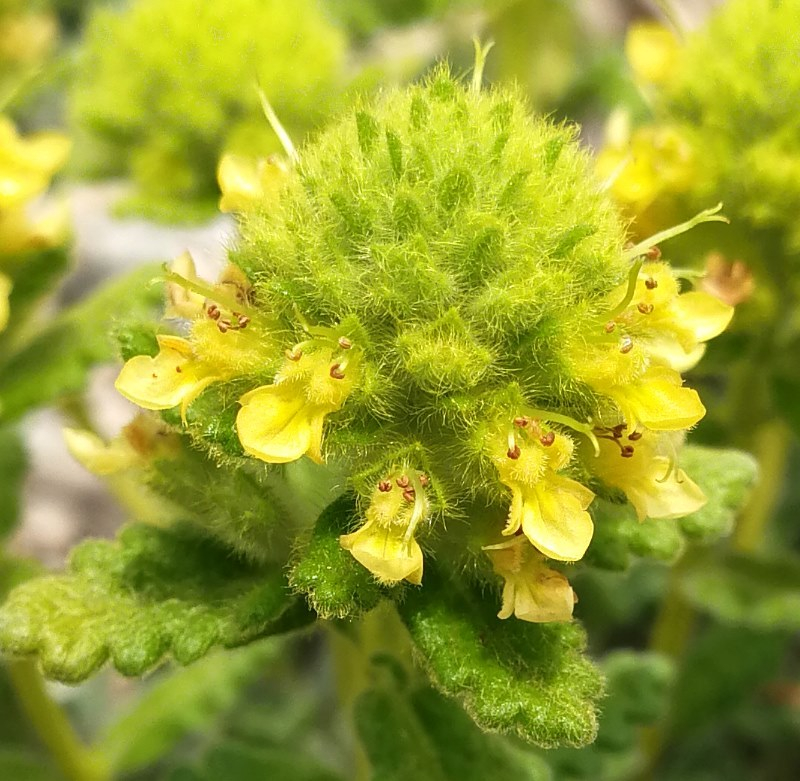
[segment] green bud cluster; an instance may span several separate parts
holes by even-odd
[[[800,32],[800,2],[796,0],[734,0],[724,4],[705,26],[689,36],[679,54],[676,65],[665,86],[658,111],[685,132],[697,158],[696,173],[690,194],[693,203],[706,203],[709,198],[722,200],[735,225],[741,218],[758,229],[786,231],[786,251],[795,252],[800,248],[800,234],[795,216],[800,210],[800,74],[798,67],[798,36]]]
[[[598,405],[590,389],[573,376],[567,346],[597,324],[589,315],[624,277],[624,225],[592,176],[589,158],[575,143],[575,129],[530,116],[523,101],[511,90],[478,91],[466,88],[442,66],[420,85],[386,94],[377,102],[359,104],[302,150],[301,163],[276,203],[248,215],[242,223],[242,241],[230,257],[252,281],[254,302],[286,329],[285,347],[303,341],[305,325],[337,328],[362,350],[357,385],[343,409],[327,417],[325,448],[329,462],[343,462],[364,496],[371,492],[378,477],[403,463],[428,471],[438,492],[437,509],[448,516],[474,502],[476,495],[505,504],[505,492],[485,454],[486,424],[501,416],[509,421],[525,406],[558,411],[584,421]]]
[[[217,193],[215,171],[221,152],[264,153],[276,152],[276,142],[264,121],[256,88],[258,82],[294,134],[302,135],[324,117],[340,84],[346,44],[342,32],[327,19],[317,0],[298,0],[289,12],[282,0],[236,0],[214,4],[201,0],[139,0],[127,9],[101,9],[90,23],[70,98],[73,125],[87,136],[77,149],[85,157],[77,163],[90,175],[129,174],[143,195],[134,203],[158,211],[165,201],[176,206],[182,199],[214,199]]]

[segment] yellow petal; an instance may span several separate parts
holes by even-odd
[[[0,333],[6,328],[9,317],[9,297],[12,287],[12,282],[8,277],[0,273]]]
[[[105,476],[121,472],[141,464],[141,459],[138,454],[124,438],[119,438],[106,443],[91,431],[65,428],[63,434],[68,450],[73,457],[87,470],[99,476]]]
[[[594,496],[591,491],[572,480],[551,476],[527,494],[524,501],[522,528],[527,538],[537,549],[550,558],[563,561],[576,561],[582,558],[591,540],[593,533],[593,522],[585,508]]]
[[[297,383],[283,382],[272,385],[260,387],[244,395],[240,400],[242,406],[237,416],[237,431],[242,446],[247,453],[268,463],[287,463],[298,459],[307,454],[316,460],[321,461],[321,441],[324,416],[328,410],[317,405],[309,404]]]
[[[222,194],[219,205],[220,210],[224,212],[235,212],[246,211],[254,207],[263,197],[263,191],[257,168],[256,160],[231,153],[225,153],[218,164],[217,177]]]
[[[678,54],[678,43],[673,33],[663,26],[650,22],[639,22],[631,25],[626,38],[625,52],[635,76],[641,82],[659,84],[665,82],[670,75]]]
[[[681,518],[698,510],[706,504],[707,498],[699,487],[680,469],[670,469],[669,458],[657,457],[652,459],[645,475],[628,486],[625,493],[635,509],[640,522],[646,518],[659,519]]]
[[[524,566],[520,575],[506,580],[503,592],[503,606],[498,614],[498,618],[508,618],[512,613],[518,619],[536,623],[569,621],[572,617],[575,601],[574,593],[566,577],[562,574],[543,565],[531,563]]]
[[[682,327],[691,329],[697,342],[705,342],[717,336],[725,330],[733,316],[734,308],[711,295],[701,291],[695,291],[679,295],[672,304],[671,308],[677,321]]]
[[[169,281],[166,286],[166,299],[165,318],[180,318],[193,319],[203,312],[205,300],[204,296],[191,290],[184,286],[175,282]],[[193,283],[197,280],[196,268],[191,254],[187,250],[173,261],[170,267],[170,271]]]
[[[608,390],[608,395],[618,404],[625,420],[631,430],[640,425],[655,431],[681,430],[693,426],[705,415],[705,409],[696,391],[682,386],[680,374],[666,367],[651,367],[638,382],[628,385],[616,386]]]
[[[380,581],[391,584],[405,579],[417,586],[421,583],[423,572],[423,557],[421,548],[414,538],[405,539],[406,527],[401,524],[393,524],[385,526],[374,523],[368,523],[352,534],[340,536],[340,543],[343,548],[350,551],[356,560],[373,573]]]
[[[115,383],[116,389],[126,398],[141,407],[152,410],[168,409],[193,400],[208,383],[209,378],[192,356],[191,343],[178,337],[166,336],[158,336],[160,351],[155,357],[139,355],[126,362]]]
[[[668,334],[663,334],[656,338],[648,338],[646,344],[646,349],[649,356],[654,361],[680,373],[685,372],[696,366],[704,354],[706,349],[705,344],[698,344],[691,350],[687,352],[683,347],[678,339]]]

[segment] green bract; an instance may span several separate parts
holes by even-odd
[[[263,117],[256,89],[258,83],[295,134],[307,131],[325,115],[341,81],[345,42],[342,32],[328,21],[316,0],[300,0],[289,9],[282,0],[236,0],[214,4],[203,0],[140,0],[127,10],[98,10],[88,29],[71,98],[73,122],[87,134],[81,163],[85,172],[96,175],[130,174],[143,196],[135,204],[154,212],[167,205],[177,208],[181,199],[214,199],[217,192],[215,174],[218,159],[224,150],[255,154],[276,151],[277,142]]]

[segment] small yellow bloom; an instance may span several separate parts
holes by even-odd
[[[12,282],[8,277],[0,273],[0,333],[6,328],[9,317],[9,298],[12,287]]]
[[[577,561],[584,555],[593,535],[592,519],[586,510],[594,497],[594,493],[576,481],[557,474],[571,459],[573,448],[572,442],[566,435],[549,432],[540,439],[519,435],[514,446],[507,449],[497,445],[492,449],[492,458],[502,483],[512,490],[512,498],[508,522],[502,534],[511,536],[521,529],[530,542],[540,551],[550,558],[563,561]],[[536,421],[529,421],[529,428],[537,426]]]
[[[208,385],[222,379],[215,371],[213,366],[197,358],[190,342],[180,337],[158,335],[159,353],[154,357],[143,355],[135,356],[126,362],[115,383],[116,389],[125,397],[142,408],[150,410],[162,410],[181,405],[181,412],[184,417],[188,407]]]
[[[193,319],[202,315],[205,308],[205,296],[188,288],[187,286],[174,281],[168,281],[166,285],[166,306],[164,316],[168,318],[176,318]],[[190,252],[186,251],[173,261],[169,268],[174,273],[190,283],[194,283],[198,281],[195,264]]]
[[[289,358],[273,384],[257,388],[242,397],[236,425],[240,441],[245,452],[268,463],[285,463],[297,460],[305,454],[318,463],[323,463],[322,450],[323,427],[325,416],[340,409],[353,389],[357,374],[357,355],[348,356],[349,360],[333,360],[333,349],[323,348],[310,353],[301,353],[296,361]]]
[[[654,22],[636,22],[629,27],[625,43],[625,53],[637,80],[642,83],[661,84],[667,81],[674,68],[679,50],[679,44],[674,34],[668,29]]]
[[[496,573],[504,578],[502,605],[498,618],[505,619],[513,615],[518,619],[537,623],[570,621],[576,599],[572,588],[564,575],[546,566],[543,559],[522,536],[517,536],[508,542],[485,547]]]
[[[222,194],[219,205],[220,210],[224,212],[244,212],[268,205],[279,197],[280,190],[286,182],[290,169],[281,159],[274,155],[266,159],[256,160],[227,152],[220,160],[217,173],[218,182]]]
[[[701,508],[707,501],[702,491],[683,471],[674,465],[674,452],[668,455],[663,450],[670,451],[668,435],[657,435],[650,431],[632,432],[626,436],[618,429],[618,436],[599,437],[600,455],[590,461],[591,468],[603,482],[624,492],[636,511],[640,522],[646,518],[677,518],[685,516]]]
[[[418,586],[421,582],[423,573],[423,558],[422,551],[414,536],[418,524],[428,515],[430,507],[424,486],[424,476],[414,472],[408,473],[400,472],[380,482],[374,492],[366,512],[366,523],[357,531],[340,537],[340,545],[382,582],[393,584],[405,579]]]

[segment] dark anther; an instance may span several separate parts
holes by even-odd
[[[295,347],[290,350],[286,350],[285,354],[287,358],[292,361],[299,361],[303,354],[302,350],[297,347]]]
[[[616,323],[610,321],[605,324],[604,328],[605,332],[610,334],[614,331],[616,327]]]
[[[654,309],[654,305],[650,303],[641,302],[637,304],[637,308],[639,312],[646,315],[652,313]]]
[[[521,453],[519,446],[515,444],[513,448],[508,448],[507,455],[509,459],[515,460],[519,458]]]
[[[520,428],[524,428],[528,426],[530,422],[529,418],[522,416],[518,416],[513,420],[514,425]]]
[[[220,332],[224,334],[231,328],[231,322],[228,320],[223,320],[221,319],[217,321],[217,326]]]
[[[330,368],[329,374],[333,378],[339,380],[343,379],[345,376],[343,371],[342,373],[339,363],[334,363]]]
[[[627,437],[631,441],[636,441],[640,440],[643,436],[641,432],[634,431]]]
[[[182,371],[181,367],[180,366],[176,366],[175,369],[177,373],[181,373]]]
[[[547,447],[552,446],[555,440],[555,432],[550,431],[540,436],[540,442],[542,446]]]
[[[612,434],[615,439],[618,439],[622,437],[623,432],[627,427],[627,423],[621,423],[611,429]]]
[[[216,304],[210,304],[207,309],[207,316],[213,320],[219,319],[220,315],[220,310]]]
[[[419,474],[418,478],[420,485],[424,488],[428,486],[430,481],[429,480],[428,476],[424,474]]]
[[[650,277],[645,280],[645,285],[648,290],[652,290],[658,287],[658,281],[652,277]]]
[[[625,445],[621,447],[620,454],[624,458],[629,458],[633,456],[635,451],[633,446],[629,445]]]
[[[396,483],[400,488],[405,489],[409,488],[410,484],[410,480],[407,475],[403,475],[400,477],[396,478]]]
[[[623,354],[627,354],[632,350],[634,345],[632,340],[630,336],[626,336],[621,339],[620,346],[620,352]]]
[[[250,318],[245,315],[239,314],[237,318],[238,325],[240,329],[245,329],[250,322]]]
[[[411,502],[415,501],[415,491],[413,487],[410,487],[403,491],[403,497],[407,502]]]
[[[387,480],[381,480],[378,484],[378,488],[380,491],[385,493],[390,491],[392,487],[391,481]]]
[[[657,246],[653,246],[645,253],[645,257],[649,260],[658,260],[661,256],[661,249]]]
[[[343,350],[348,350],[352,348],[352,344],[351,340],[343,336],[338,339],[338,343],[339,347]]]

